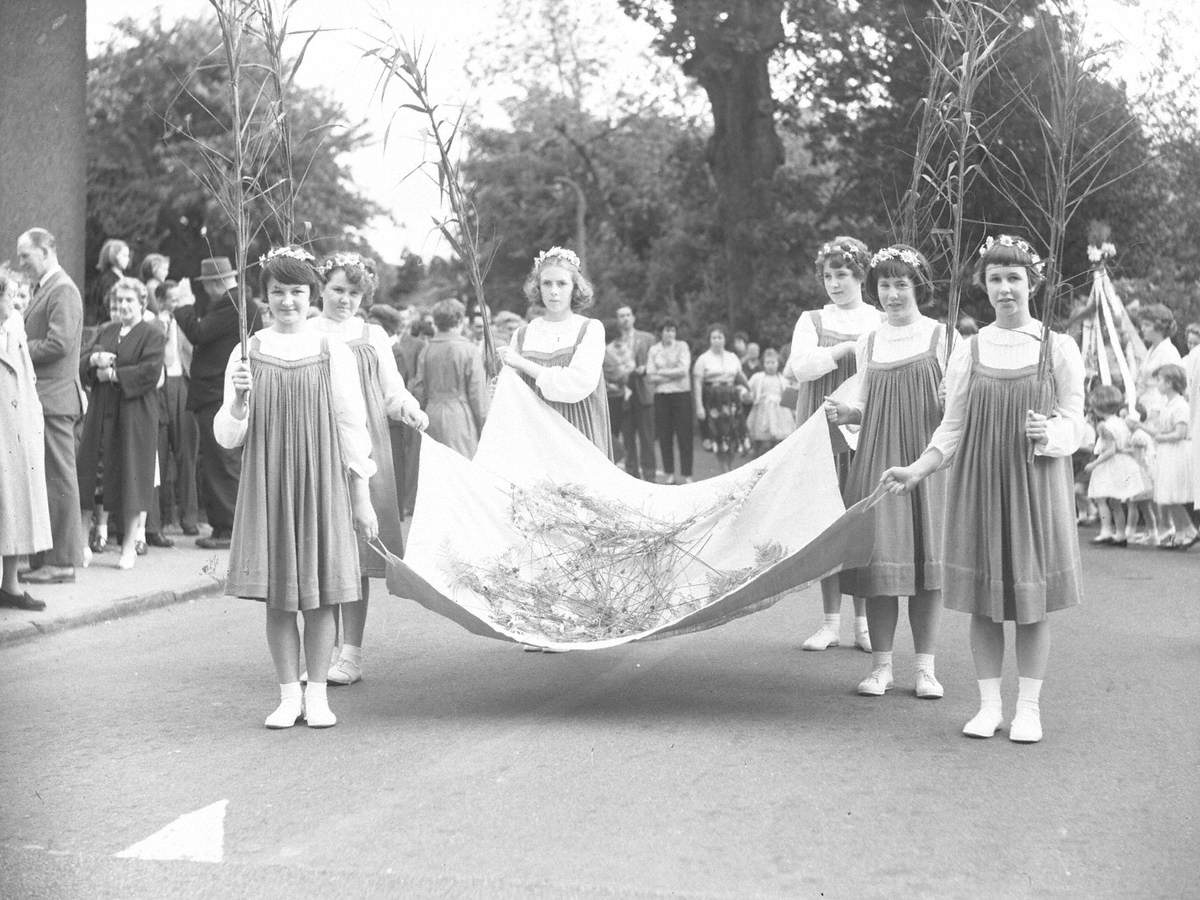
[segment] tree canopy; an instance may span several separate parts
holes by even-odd
[[[113,37],[90,60],[88,90],[88,193],[87,252],[90,265],[105,238],[120,238],[130,243],[136,259],[151,251],[171,255],[174,275],[197,271],[199,259],[214,254],[231,256],[233,239],[228,220],[190,172],[204,169],[198,139],[225,153],[230,145],[227,69],[216,52],[221,43],[216,24],[209,19],[181,19],[166,24],[159,14],[145,25],[128,18],[118,23]],[[297,217],[308,223],[307,238],[314,253],[350,246],[366,249],[358,232],[379,209],[353,186],[343,157],[368,139],[361,127],[347,123],[341,107],[318,89],[293,87],[288,98],[298,168],[306,171]],[[254,256],[276,238],[269,229],[257,235]],[[264,180],[279,179],[283,172],[267,170]],[[257,220],[269,218],[263,210]]]

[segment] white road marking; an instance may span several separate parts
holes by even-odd
[[[203,808],[181,816],[157,832],[116,854],[115,857],[153,860],[183,860],[219,863],[223,858],[224,832],[224,820],[228,800],[222,800]]]

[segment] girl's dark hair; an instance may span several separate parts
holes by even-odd
[[[1041,286],[1044,280],[1040,258],[1037,257],[1028,243],[1010,235],[1000,235],[988,248],[982,251],[975,269],[973,280],[976,285],[986,290],[985,281],[987,266],[1022,267],[1026,269],[1030,287],[1030,299]]]
[[[824,267],[826,263],[835,268],[848,268],[857,280],[864,281],[869,263],[870,253],[866,244],[859,239],[847,236],[838,236],[822,245],[815,260],[815,269],[818,279],[823,276]]]
[[[674,319],[668,318],[662,318],[657,324],[657,331],[661,337],[661,333],[664,329],[669,328],[673,329],[678,333],[678,324]]]
[[[1088,399],[1091,406],[1096,413],[1101,416],[1109,416],[1117,414],[1124,407],[1125,401],[1123,392],[1115,386],[1100,384],[1093,388]]]
[[[269,258],[262,264],[259,278],[260,290],[264,297],[268,294],[269,281],[273,281],[278,284],[297,285],[308,285],[310,289],[310,303],[316,304],[319,300],[323,283],[319,274],[311,261],[284,254],[278,254]]]
[[[909,277],[913,282],[917,305],[927,305],[932,298],[933,292],[933,284],[930,264],[921,252],[908,244],[897,243],[879,252],[873,258],[873,264],[868,273],[865,284],[871,296],[878,300],[877,284],[880,278]],[[898,254],[910,254],[914,256],[917,262],[915,266],[901,258]]]
[[[1187,379],[1185,370],[1178,364],[1170,363],[1158,367],[1153,373],[1154,377],[1161,377],[1167,381],[1175,392],[1181,395],[1185,394],[1187,385]]]

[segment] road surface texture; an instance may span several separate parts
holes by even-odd
[[[819,597],[810,588],[769,610],[710,632],[603,652],[544,655],[476,637],[375,585],[362,683],[330,691],[338,727],[270,732],[261,723],[277,700],[260,604],[214,595],[4,646],[3,806],[0,815],[0,897],[331,896],[536,897],[1195,896],[1200,849],[1200,733],[1196,700],[1200,655],[1200,553],[1084,548],[1087,605],[1053,616],[1054,650],[1042,701],[1046,739],[1031,747],[959,735],[977,700],[963,615],[945,613],[937,665],[947,698],[927,702],[913,697],[911,640],[902,616],[896,659],[897,687],[884,698],[859,698],[853,688],[869,669],[869,656],[848,647],[805,653],[798,646],[819,621]],[[1005,712],[1010,716],[1016,694],[1010,645],[1005,678]]]

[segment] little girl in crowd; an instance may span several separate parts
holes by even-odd
[[[989,738],[1002,726],[1001,676],[1005,649],[1005,621],[1015,621],[1019,696],[1008,736],[1017,743],[1041,740],[1040,693],[1051,647],[1047,613],[1080,604],[1082,579],[1069,459],[1081,442],[1084,422],[1084,369],[1079,346],[1068,336],[1051,332],[1046,379],[1039,379],[1042,326],[1030,313],[1030,297],[1042,282],[1041,261],[1025,241],[1006,235],[986,241],[974,274],[995,311],[996,321],[956,346],[947,367],[945,413],[926,450],[912,465],[886,469],[880,481],[895,493],[906,493],[949,463],[945,523],[943,590],[946,607],[971,614],[970,637],[980,693],[980,710],[962,729],[968,737]]]
[[[1154,439],[1141,426],[1147,419],[1146,408],[1140,403],[1136,403],[1126,421],[1131,433],[1130,454],[1138,465],[1144,489],[1128,501],[1126,513],[1126,543],[1146,545],[1162,543],[1166,538],[1159,533],[1159,522],[1153,499],[1153,474],[1155,455]],[[1139,526],[1144,522],[1148,530],[1143,532]]]
[[[1096,428],[1097,436],[1094,447],[1094,458],[1085,468],[1090,475],[1088,495],[1097,504],[1101,525],[1099,535],[1091,541],[1095,544],[1125,547],[1128,541],[1125,504],[1144,493],[1147,487],[1143,480],[1141,470],[1132,454],[1130,429],[1120,414],[1125,405],[1125,398],[1120,389],[1110,385],[1099,385],[1092,390],[1089,401],[1098,421]]]
[[[783,389],[783,379],[779,372],[779,353],[773,349],[767,349],[761,356],[762,370],[750,375],[748,389],[752,407],[747,420],[747,431],[753,447],[753,456],[757,458],[782,441],[795,430],[795,419],[792,410],[781,406],[781,397]]]
[[[941,421],[942,407],[939,391],[946,354],[946,327],[920,313],[917,305],[930,300],[934,285],[926,257],[908,245],[896,244],[874,254],[866,285],[882,305],[887,321],[856,341],[857,370],[865,373],[856,397],[846,404],[827,399],[826,410],[830,423],[863,425],[845,489],[847,507],[871,495],[885,470],[919,456]],[[893,686],[893,650],[900,595],[908,597],[908,612],[916,653],[915,696],[925,699],[942,698],[944,689],[935,677],[934,651],[942,604],[942,524],[945,506],[945,473],[937,471],[905,497],[891,497],[874,507],[876,543],[868,565],[841,572],[841,590],[865,598],[872,650],[872,671],[858,686],[859,695],[881,696]]]
[[[856,342],[860,336],[874,330],[882,319],[879,310],[863,301],[862,290],[870,255],[866,245],[855,238],[840,236],[821,246],[815,262],[817,273],[831,302],[819,311],[803,311],[794,329],[787,371],[800,383],[795,422],[800,426],[823,405],[824,399],[856,372]],[[832,576],[821,580],[824,617],[821,627],[803,643],[803,649],[817,651],[839,645],[842,603],[838,576]],[[855,596],[855,644],[866,653],[871,651],[864,597]],[[844,488],[852,453],[838,435],[834,435],[839,484]]]
[[[1192,495],[1191,450],[1189,435],[1190,410],[1185,394],[1187,384],[1185,371],[1179,364],[1161,365],[1154,373],[1155,381],[1165,403],[1155,420],[1151,433],[1156,445],[1156,457],[1154,475],[1154,500],[1161,510],[1166,526],[1174,531],[1174,536],[1158,546],[1164,549],[1186,549],[1199,540],[1200,536],[1192,523],[1185,507],[1194,499]]]
[[[387,335],[380,326],[367,323],[356,315],[364,301],[369,301],[378,283],[371,263],[356,253],[337,253],[323,261],[319,269],[325,281],[321,296],[321,315],[312,322],[317,331],[347,346],[354,355],[360,387],[365,402],[372,457],[379,471],[369,481],[371,502],[379,521],[378,539],[394,555],[403,556],[403,537],[391,447],[389,418],[423,431],[429,423],[416,398],[406,389]],[[340,605],[343,643],[339,653],[335,645],[327,681],[348,686],[362,679],[362,644],[369,599],[369,577],[386,578],[386,562],[360,538],[357,546],[361,579],[361,600]]]
[[[336,606],[361,600],[356,532],[367,542],[378,537],[379,525],[371,503],[368,481],[375,473],[365,407],[354,356],[346,346],[315,329],[308,320],[309,307],[323,286],[312,256],[298,247],[283,247],[263,256],[260,283],[271,313],[271,324],[248,339],[248,360],[242,360],[240,347],[233,348],[226,369],[224,401],[214,420],[214,437],[226,448],[244,447],[229,561],[227,594],[266,601],[267,640],[280,687],[280,703],[264,723],[269,728],[290,728],[303,716],[310,727],[321,728],[337,724],[326,698],[326,671],[336,637]],[[302,697],[299,676],[300,635],[297,626],[297,611],[303,616],[308,682]]]

